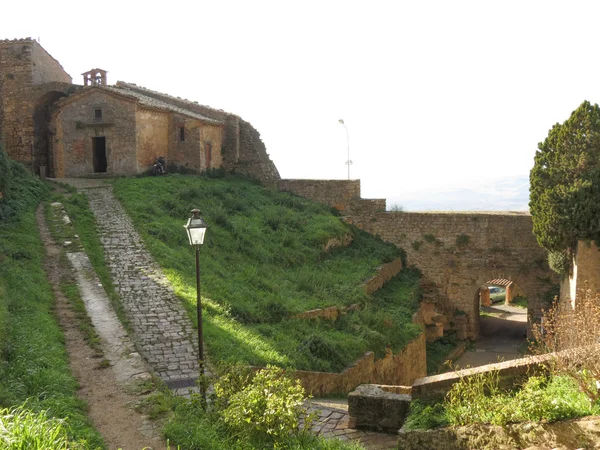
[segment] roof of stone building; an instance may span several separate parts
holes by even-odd
[[[223,124],[223,121],[207,117],[198,113],[167,101],[158,99],[145,95],[133,90],[129,89],[122,85],[117,86],[98,86],[99,88],[108,90],[122,95],[126,95],[131,97],[135,97],[140,105],[169,111],[180,114],[206,122],[217,124]]]
[[[510,285],[512,282],[512,281],[504,279],[495,279],[486,283],[487,285],[506,286]]]
[[[172,103],[174,101],[179,103],[188,104],[191,109],[200,107],[207,109],[219,114],[231,116],[237,116],[237,114],[232,113],[225,111],[221,109],[211,107],[206,105],[202,105],[195,101],[190,100],[172,96],[168,94],[157,91],[152,90],[134,83],[130,83],[122,81],[117,81],[115,87],[119,88],[123,88],[129,91],[134,89],[137,91],[145,91],[150,94],[159,97],[164,101],[168,103]]]

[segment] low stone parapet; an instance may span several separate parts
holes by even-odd
[[[411,400],[411,395],[394,393],[384,389],[380,386],[372,384],[359,385],[353,392],[348,395],[348,410],[350,417],[349,426],[353,428],[367,429],[396,432],[402,425],[408,413]]]
[[[544,370],[544,364],[554,357],[551,353],[546,355],[535,356],[508,361],[436,375],[417,379],[412,386],[412,394],[413,398],[427,398],[443,396],[451,389],[453,385],[462,379],[467,378],[484,373],[494,371],[498,372],[500,386],[509,387],[520,377],[538,372]]]

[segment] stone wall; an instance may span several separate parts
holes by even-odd
[[[152,167],[157,158],[161,156],[168,157],[169,114],[161,111],[146,109],[138,109],[136,113],[136,141],[137,153],[136,157],[137,163],[136,171],[141,172],[148,170]]]
[[[32,38],[0,41],[0,139],[10,157],[30,167],[35,173],[39,173],[39,166],[50,166],[46,120],[49,114],[45,109],[49,108],[57,99],[71,91],[71,77],[65,72],[57,61],[53,58]],[[34,115],[42,116],[37,131],[34,126]],[[48,96],[52,91],[56,94]]]
[[[170,114],[169,133],[169,151],[167,161],[167,171],[172,163],[192,171],[199,172],[203,169],[201,149],[202,145],[201,128],[203,124],[199,121],[179,114]],[[183,139],[181,141],[180,128],[183,128]]]
[[[403,349],[395,355],[388,353],[384,358],[376,360],[372,351],[367,354],[341,373],[335,373],[304,371],[296,371],[294,376],[300,380],[307,392],[315,396],[322,396],[334,393],[348,393],[361,384],[411,385],[414,380],[426,375],[426,350],[424,333],[412,341]]]
[[[399,430],[397,448],[404,450],[421,450],[425,449],[448,450],[460,450],[473,449],[482,450],[515,449],[588,449],[597,448],[600,428],[600,419],[596,416],[560,421],[551,423],[543,422],[529,422],[510,424],[503,426],[476,424],[467,426],[438,428],[430,430],[413,430],[409,431]]]
[[[576,298],[583,295],[588,295],[595,297],[600,294],[600,251],[594,242],[579,241],[575,253],[570,274],[561,281],[560,297],[561,301],[569,301],[574,308],[576,302]]]
[[[546,263],[546,251],[539,246],[533,234],[531,217],[527,214],[511,213],[484,213],[466,212],[440,213],[379,212],[368,215],[349,214],[344,217],[347,221],[404,249],[407,254],[407,264],[418,267],[422,271],[425,300],[437,303],[439,312],[452,316],[455,310],[463,311],[468,317],[468,334],[472,339],[479,333],[479,288],[488,281],[495,279],[513,280],[529,298],[530,317],[540,306],[540,299],[558,280]]]
[[[202,147],[201,152],[201,158],[203,170],[221,168],[223,164],[222,154],[220,150],[222,146],[223,136],[223,127],[215,125],[203,124],[201,128],[201,135],[200,139]],[[206,144],[210,145],[211,152],[210,161],[210,167],[206,160]]]
[[[349,200],[360,198],[360,180],[316,180],[294,179],[284,179],[277,181],[277,187],[279,190],[291,192],[302,197],[333,207],[339,210],[345,210]]]

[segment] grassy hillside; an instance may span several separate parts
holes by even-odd
[[[35,447],[28,440],[19,447],[19,439],[25,440],[26,429],[19,429],[18,421],[23,419],[23,414],[36,418],[22,426],[44,425],[46,417],[66,419],[64,430],[68,430],[71,439],[88,441],[85,448],[96,448],[103,445],[101,439],[88,423],[85,413],[85,406],[75,395],[77,383],[70,372],[62,333],[53,314],[54,296],[43,269],[44,249],[38,232],[34,214],[35,206],[47,193],[47,187],[29,174],[23,166],[9,161],[0,149],[0,190],[4,193],[0,203],[0,409],[22,406],[22,414],[5,416],[6,410],[0,413],[0,448],[5,439],[15,439],[14,448],[58,448],[56,442]],[[37,435],[30,438],[42,443],[47,436]],[[36,415],[41,411],[47,411],[46,415]]]
[[[216,179],[188,176],[172,175],[158,178],[118,179],[114,185],[115,193],[128,211],[152,254],[161,265],[194,318],[195,290],[194,251],[189,247],[183,227],[192,208],[199,207],[209,226],[205,243],[201,250],[203,300],[206,312],[205,337],[211,356],[219,360],[238,361],[259,365],[270,363],[302,369],[339,371],[370,349],[383,355],[386,345],[398,350],[419,333],[409,318],[418,306],[418,273],[405,271],[384,290],[370,298],[361,289],[361,283],[373,275],[376,267],[402,255],[399,249],[344,223],[327,207],[235,177]],[[320,307],[356,304],[365,305],[363,310],[346,315],[333,324],[327,321],[289,320],[290,315]],[[323,248],[331,238],[342,238],[349,235],[353,236],[353,244],[326,252]]]

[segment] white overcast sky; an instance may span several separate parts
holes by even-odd
[[[346,179],[346,132],[337,119],[344,118],[350,135],[351,178],[361,178],[363,198],[401,197],[401,193],[478,184],[483,180],[529,174],[536,148],[554,123],[564,121],[584,99],[597,103],[600,86],[600,2],[594,1],[353,1],[172,1],[31,1],[5,3],[0,10],[0,38],[40,37],[42,46],[60,62],[76,83],[81,83],[81,72],[98,67],[109,71],[109,83],[123,80],[239,114],[258,129],[283,178]]]

